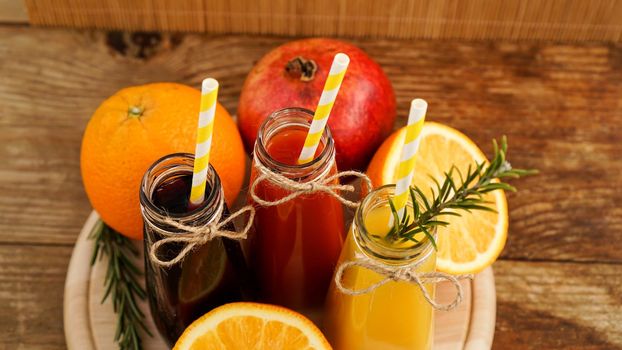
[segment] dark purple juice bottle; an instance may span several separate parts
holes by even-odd
[[[146,172],[141,185],[140,200],[144,223],[145,264],[147,292],[153,319],[163,337],[172,346],[187,326],[193,321],[215,307],[231,302],[250,299],[251,288],[249,271],[239,242],[226,238],[217,237],[188,253],[182,261],[170,267],[163,267],[151,261],[149,257],[149,252],[153,243],[163,238],[161,232],[172,233],[182,235],[187,234],[165,223],[164,219],[168,217],[189,226],[203,226],[214,221],[221,211],[223,219],[229,215],[218,176],[210,165],[209,169],[204,202],[197,207],[189,209],[188,199],[190,194],[192,178],[193,155],[187,154],[172,154],[159,160]],[[178,255],[185,245],[180,243],[170,243],[160,249],[159,259],[167,262]],[[234,227],[230,226],[224,229],[234,231]]]

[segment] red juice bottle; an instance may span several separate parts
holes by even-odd
[[[144,222],[144,238],[146,286],[152,317],[159,331],[171,347],[190,323],[215,307],[231,302],[250,299],[251,293],[251,277],[239,242],[226,238],[217,237],[194,249],[186,255],[182,261],[169,267],[163,267],[150,260],[149,255],[152,244],[163,238],[161,232],[183,235],[187,234],[165,223],[164,219],[168,217],[189,226],[203,226],[217,219],[221,210],[223,218],[229,215],[224,199],[220,179],[211,165],[208,170],[205,197],[204,202],[195,207],[189,207],[189,197],[192,185],[193,155],[180,153],[167,156],[155,162],[143,177],[140,193],[141,210]],[[186,245],[178,243],[170,243],[160,248],[159,258],[164,261],[168,261],[177,256]],[[233,231],[235,227],[231,225],[225,229]]]
[[[345,233],[342,204],[335,198],[325,193],[303,194],[280,205],[263,207],[255,203],[257,211],[254,222],[254,233],[250,241],[252,266],[259,284],[260,297],[263,301],[282,305],[309,314],[321,307],[343,244]],[[261,126],[254,150],[253,164],[260,164],[274,172],[301,183],[319,180],[337,173],[334,144],[328,128],[324,133],[314,159],[310,162],[302,165],[296,164],[314,113],[300,108],[288,108],[272,113]],[[263,181],[256,186],[256,193],[260,198],[270,201],[281,199],[292,192],[268,181]],[[250,184],[256,179],[259,171],[253,165]]]

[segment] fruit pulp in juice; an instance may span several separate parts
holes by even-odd
[[[240,245],[237,241],[221,238],[216,238],[188,253],[182,262],[167,268],[151,265],[147,259],[147,290],[150,301],[152,316],[159,330],[171,346],[190,323],[210,310],[226,303],[247,299],[249,292],[248,283],[251,279]],[[188,200],[192,183],[191,173],[165,182],[156,188],[152,200],[156,206],[172,214],[183,214],[190,211]],[[168,260],[176,256],[183,247],[177,244],[169,244],[162,258]],[[145,233],[149,237],[158,237],[157,232]],[[210,190],[208,186],[206,190],[206,197]],[[227,230],[234,230],[233,226],[227,228]],[[149,244],[145,239],[145,245]]]
[[[325,333],[335,350],[355,349],[368,350],[384,349],[393,350],[431,349],[433,340],[433,309],[424,298],[419,286],[405,282],[389,282],[369,293],[356,296],[346,295],[337,290],[333,280],[327,298],[327,309],[325,319]],[[375,283],[380,281],[383,277],[369,270],[355,266],[346,271],[343,280],[345,286],[357,290],[366,288]],[[390,208],[386,206],[372,209],[364,219],[365,226],[369,234],[383,237],[388,231]],[[350,231],[340,258],[340,262],[360,258],[363,254],[354,239]],[[434,251],[418,268],[417,272],[431,272],[435,270],[436,256]],[[425,286],[432,297],[434,294],[434,285],[429,284]]]
[[[261,299],[267,302],[283,305],[305,313],[313,309],[318,309],[323,305],[328,286],[343,244],[345,233],[342,204],[333,197],[323,193],[315,193],[300,196],[280,205],[269,207],[257,206],[251,250],[253,265],[259,282]],[[307,129],[287,129],[273,136],[266,145],[267,152],[275,161],[289,165],[295,165],[304,143]],[[273,200],[282,198],[291,193],[266,181],[257,185],[257,193],[262,199]],[[327,176],[338,173],[334,161]],[[322,152],[324,145],[319,146],[316,157]],[[251,184],[257,173],[253,168]]]

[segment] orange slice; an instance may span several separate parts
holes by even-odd
[[[184,303],[192,303],[202,298],[214,290],[221,282],[224,276],[227,267],[226,252],[222,239],[214,239],[203,245],[187,257],[182,264],[180,282],[178,286],[178,293],[180,301]]]
[[[331,349],[331,347],[319,329],[307,318],[291,310],[281,307],[272,305],[246,302],[239,302],[224,305],[209,312],[192,323],[184,332],[175,345],[174,350],[242,350],[251,349],[258,350],[269,349],[314,350]]]
[[[486,193],[484,199],[493,203],[488,205],[497,211],[496,213],[485,211],[458,212],[463,216],[443,216],[442,220],[450,222],[450,226],[438,228],[437,241],[439,249],[437,253],[437,270],[457,274],[478,272],[490,265],[497,259],[506,242],[508,225],[508,214],[506,196],[501,190]],[[462,133],[450,127],[435,122],[426,122],[421,135],[421,143],[416,158],[415,174],[412,183],[422,189],[426,195],[431,195],[430,187],[435,186],[430,176],[442,183],[446,172],[454,165],[465,175],[471,163],[486,161],[485,156],[475,143]],[[389,137],[378,150],[371,162],[367,172],[375,186],[394,183],[406,129],[402,128]],[[453,180],[459,182],[459,176],[454,174]]]

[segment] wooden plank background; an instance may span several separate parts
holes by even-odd
[[[490,139],[507,133],[510,143],[510,159],[516,167],[539,168],[542,174],[516,182],[521,192],[509,195],[510,229],[507,246],[495,266],[498,308],[494,349],[622,349],[622,206],[622,60],[622,44],[596,43],[415,41],[358,39],[353,41],[381,64],[395,87],[399,107],[396,127],[404,124],[409,100],[417,95],[430,101],[429,120],[445,123],[466,133],[490,155]],[[0,24],[0,349],[65,349],[62,323],[63,283],[73,244],[91,208],[82,188],[79,169],[80,139],[90,115],[105,98],[125,86],[157,81],[174,81],[198,87],[205,76],[213,76],[221,82],[220,101],[234,113],[245,76],[260,56],[291,38],[254,35],[147,34],[109,33],[102,31],[48,29]]]
[[[371,38],[428,38],[566,40],[580,41],[603,40],[618,42],[622,37],[622,0],[437,0],[433,1],[413,0],[376,1],[372,0],[314,0],[300,1],[248,0],[138,0],[134,1],[100,0],[25,0],[29,11],[30,22],[36,25],[135,30],[156,30],[194,32],[268,34],[298,36],[321,36],[332,35]]]

